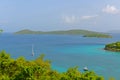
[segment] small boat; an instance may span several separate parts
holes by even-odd
[[[32,47],[32,56],[34,56],[33,44]]]
[[[88,71],[88,69],[86,65],[83,69],[84,71]]]

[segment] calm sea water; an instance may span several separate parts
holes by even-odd
[[[23,56],[28,60],[36,59],[41,53],[44,53],[46,55],[45,58],[51,60],[52,62],[52,68],[59,71],[59,72],[63,72],[67,70],[67,68],[77,66],[79,66],[79,69],[82,73],[83,71],[83,67],[86,66],[92,71],[94,70],[96,73],[103,76],[107,79],[109,78],[107,77],[114,77],[117,79],[115,80],[120,80],[120,53],[118,52],[112,52],[103,50],[105,44],[117,41],[120,41],[120,35],[118,34],[113,34],[114,37],[112,38],[86,38],[81,36],[69,35],[23,35],[5,34],[1,34],[0,37],[0,50],[4,50],[8,53],[10,53],[12,58],[18,58],[19,56]],[[31,56],[32,50],[31,52],[32,45],[34,45],[34,49],[35,55],[33,56]]]

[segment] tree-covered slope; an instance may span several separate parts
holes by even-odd
[[[43,54],[39,57],[36,59],[31,61],[27,61],[24,57],[20,57],[16,59],[11,58],[9,54],[8,55],[5,51],[1,51],[3,52],[0,52],[0,80],[104,80],[104,78],[98,75],[93,72],[89,71],[84,72],[80,72],[77,67],[73,68],[69,68],[66,72],[61,73],[57,71],[51,69],[51,65],[49,60],[44,60],[44,56]]]

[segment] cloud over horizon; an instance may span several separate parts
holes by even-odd
[[[76,16],[72,15],[73,16],[62,16],[62,18],[65,23],[71,24],[75,22],[76,22],[77,18],[76,20]]]
[[[109,14],[116,14],[120,13],[120,10],[113,5],[105,5],[107,6],[103,8],[102,11]]]
[[[81,21],[86,20],[90,20],[95,18],[99,16],[100,15],[89,15],[83,16],[71,15],[72,16],[68,15],[70,16],[65,15],[61,17],[63,18],[62,19],[64,23],[70,24],[79,23]]]
[[[89,15],[87,16],[81,16],[81,19],[85,20],[92,19],[98,17],[98,15]]]

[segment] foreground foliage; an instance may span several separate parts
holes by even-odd
[[[48,60],[44,60],[44,56],[43,54],[35,60],[33,61],[28,61],[24,59],[26,58],[22,57],[19,57],[19,58],[15,60],[11,58],[9,54],[8,55],[5,51],[1,51],[3,52],[0,52],[0,80],[104,80],[104,78],[95,74],[94,72],[88,71],[83,73],[79,72],[78,68],[77,67],[71,68],[69,68],[66,72],[60,73],[57,71],[51,69],[50,61]]]

